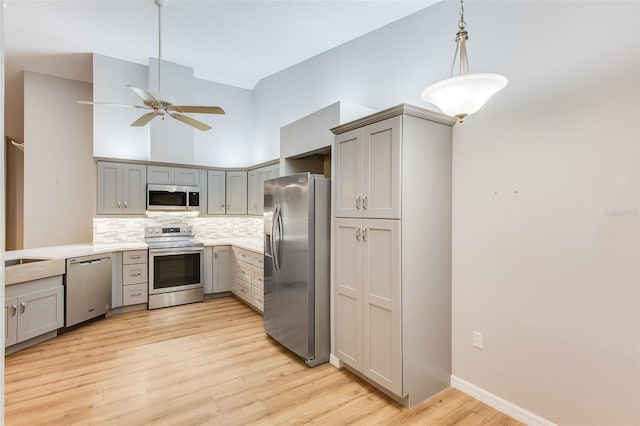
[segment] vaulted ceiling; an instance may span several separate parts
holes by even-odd
[[[164,60],[193,68],[196,77],[234,86],[251,89],[263,78],[429,6],[438,0],[350,1],[314,0],[279,1],[262,0],[242,1],[215,1],[171,0],[162,8],[162,56]],[[6,57],[69,54],[92,52],[146,65],[151,57],[158,57],[158,10],[153,0],[49,0],[41,1],[19,0],[5,0],[4,27]]]

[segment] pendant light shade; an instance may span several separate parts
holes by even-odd
[[[446,79],[435,83],[423,90],[421,97],[425,102],[431,103],[439,107],[445,114],[456,117],[461,121],[467,116],[476,112],[496,93],[503,89],[508,83],[507,78],[499,74],[483,73],[478,73],[474,74],[466,74]]]
[[[450,78],[434,83],[422,91],[421,97],[424,101],[435,105],[448,115],[457,117],[460,122],[467,116],[476,112],[496,93],[503,89],[508,83],[507,78],[499,74],[489,73],[483,73],[469,74],[469,68],[467,55],[466,42],[469,38],[464,19],[464,0],[460,0],[460,19],[456,36],[456,49],[451,67]],[[456,60],[459,62],[459,76],[453,76]]]

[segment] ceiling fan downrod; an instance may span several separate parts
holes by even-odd
[[[161,78],[162,60],[162,8],[167,4],[168,0],[153,0],[158,7],[158,93],[161,94],[162,92],[162,82]]]

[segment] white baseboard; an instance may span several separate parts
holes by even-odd
[[[498,410],[530,426],[557,426],[552,422],[545,419],[518,406],[471,383],[452,375],[451,378],[451,386]]]
[[[333,353],[330,353],[330,357],[329,362],[331,364],[335,367],[339,369],[343,368],[342,363]]]

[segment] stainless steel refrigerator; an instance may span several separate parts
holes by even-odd
[[[330,349],[329,307],[330,289],[329,285],[330,267],[330,180],[318,175],[303,173],[267,180],[264,185],[264,224],[265,240],[264,263],[264,325],[266,333],[303,359],[311,367],[328,361]]]

